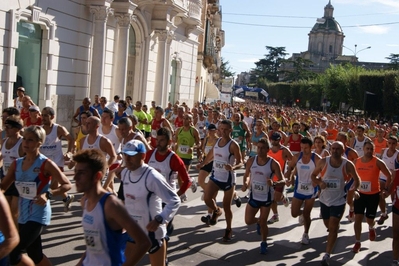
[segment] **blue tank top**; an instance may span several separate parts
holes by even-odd
[[[125,260],[124,252],[127,239],[127,234],[122,232],[122,230],[112,230],[106,222],[104,214],[104,209],[105,201],[111,193],[106,193],[101,198],[92,211],[87,211],[85,205],[82,217],[82,225],[85,233],[86,251],[86,256],[83,262],[83,265],[105,265],[118,266],[123,264]]]
[[[15,181],[15,185],[18,190],[20,198],[19,201],[19,213],[18,223],[23,224],[29,221],[33,221],[45,225],[50,225],[51,211],[50,200],[48,200],[45,206],[40,206],[34,203],[36,196],[45,193],[49,190],[49,184],[52,177],[45,177],[43,173],[44,168],[44,164],[47,159],[48,158],[40,153],[38,157],[28,170],[22,172],[22,163],[25,157],[18,158],[16,162]]]
[[[124,113],[120,116],[119,117],[118,112],[116,112],[114,113],[114,117],[113,124],[116,125],[117,125],[119,120],[124,117],[128,117],[127,116],[126,112],[122,112]]]

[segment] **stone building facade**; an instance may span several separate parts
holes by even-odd
[[[17,86],[25,86],[27,93],[40,107],[51,106],[57,110],[57,122],[68,127],[74,112],[84,97],[98,95],[112,99],[116,94],[122,97],[130,95],[134,101],[140,100],[146,103],[155,100],[158,105],[165,106],[170,101],[186,102],[191,105],[203,96],[198,88],[198,54],[204,51],[205,20],[213,11],[208,12],[208,4],[216,1],[208,0],[80,0],[22,0],[16,1],[0,0],[0,32],[3,37],[0,42],[0,85],[3,98],[2,107],[12,106]],[[203,75],[207,82],[211,78],[207,75]]]

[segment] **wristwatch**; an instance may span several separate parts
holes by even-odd
[[[156,215],[154,218],[154,220],[160,224],[162,224],[164,219],[163,218],[161,215]]]

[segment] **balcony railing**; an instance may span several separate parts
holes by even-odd
[[[202,7],[201,0],[188,0],[188,8],[189,14],[188,12],[189,17],[199,21],[201,20],[201,13]]]

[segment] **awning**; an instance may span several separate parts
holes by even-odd
[[[234,96],[233,99],[234,102],[245,102],[245,100],[236,96]]]
[[[218,89],[214,84],[210,82],[206,82],[205,85],[205,96],[208,100],[209,98],[214,99],[219,99],[220,97],[220,93]]]

